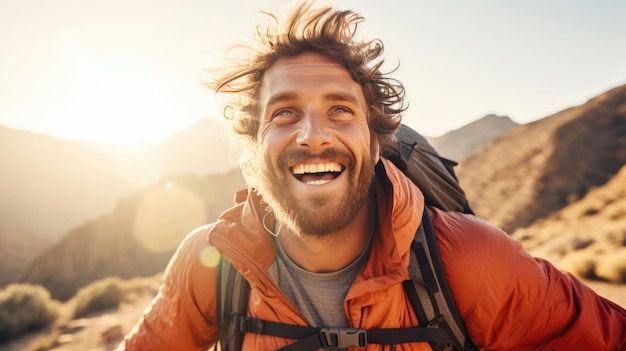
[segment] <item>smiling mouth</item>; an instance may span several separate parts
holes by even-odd
[[[300,181],[310,185],[323,185],[337,178],[343,171],[345,167],[338,163],[330,162],[325,163],[311,164],[299,164],[291,167],[292,174]]]

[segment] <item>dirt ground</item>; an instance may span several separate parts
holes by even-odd
[[[31,349],[30,345],[40,338],[44,338],[48,335],[55,335],[58,343],[48,351],[110,351],[115,349],[122,340],[123,336],[129,332],[138,320],[146,306],[150,303],[152,296],[144,296],[139,298],[132,304],[123,304],[119,308],[106,311],[84,318],[73,320],[58,332],[52,331],[46,331],[27,335],[7,345],[0,344],[0,351],[22,351]]]

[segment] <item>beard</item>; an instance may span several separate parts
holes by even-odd
[[[368,199],[374,175],[375,155],[364,156],[359,174],[356,174],[356,162],[352,154],[332,149],[326,149],[323,153],[313,155],[322,159],[337,161],[347,167],[341,176],[349,178],[348,185],[340,199],[330,199],[325,196],[318,196],[305,202],[298,199],[285,185],[288,177],[293,177],[292,174],[277,173],[270,160],[266,155],[256,155],[255,160],[258,172],[256,182],[257,189],[264,199],[272,209],[278,222],[284,224],[296,235],[306,235],[323,236],[345,228],[357,215]],[[306,150],[298,150],[280,156],[278,160],[278,170],[287,169],[286,165],[309,159],[314,156]]]

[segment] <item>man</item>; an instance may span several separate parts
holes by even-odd
[[[217,251],[237,268],[251,285],[247,315],[264,320],[305,326],[362,328],[366,330],[417,326],[417,321],[403,288],[412,238],[425,209],[422,193],[393,164],[379,156],[382,143],[386,143],[399,124],[403,106],[403,87],[379,72],[382,45],[379,41],[361,42],[354,40],[355,29],[362,19],[354,13],[327,8],[316,10],[308,3],[296,8],[284,27],[258,31],[258,41],[245,60],[213,85],[217,92],[239,94],[240,99],[228,112],[234,130],[247,144],[241,166],[250,189],[239,204],[224,213],[215,223],[195,230],[183,242],[169,264],[158,296],[119,350],[198,350],[210,348],[217,341],[219,329],[216,313],[216,267],[206,260],[207,252]],[[431,214],[444,266],[456,303],[473,342],[482,350],[626,350],[626,311],[595,294],[590,288],[544,261],[530,257],[520,246],[497,228],[475,217],[431,208]],[[286,338],[250,333],[244,339],[243,350],[275,350],[294,342]],[[400,343],[386,347],[368,343],[366,350],[431,350],[428,343]]]

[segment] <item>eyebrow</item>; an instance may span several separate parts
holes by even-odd
[[[292,92],[285,92],[272,96],[268,101],[266,106],[270,106],[281,102],[293,100],[297,99],[297,94],[296,94]]]
[[[357,97],[350,93],[344,92],[331,92],[323,95],[323,100],[330,101],[335,101],[346,102],[354,104],[358,104],[358,100]],[[295,92],[285,92],[272,96],[267,103],[267,107],[281,102],[295,100],[299,97]]]
[[[353,94],[345,92],[331,92],[324,95],[324,100],[333,101],[347,102],[353,104],[358,104],[358,100],[356,96]]]

